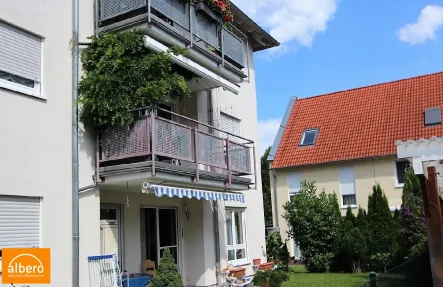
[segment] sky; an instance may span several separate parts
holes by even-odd
[[[249,16],[281,43],[279,47],[255,53],[254,57],[258,107],[259,131],[259,145],[261,153],[272,144],[290,98],[291,97],[303,98],[338,91],[443,71],[443,0],[429,1],[423,0],[255,0],[231,0]]]

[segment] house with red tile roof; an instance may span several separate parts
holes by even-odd
[[[443,72],[427,75],[301,99],[291,98],[268,159],[270,163],[274,223],[274,227],[279,227],[282,235],[286,234],[286,223],[282,216],[283,206],[291,197],[299,192],[301,181],[315,181],[318,191],[336,192],[343,214],[349,205],[356,210],[359,205],[366,210],[368,198],[375,183],[380,183],[387,197],[392,211],[400,207],[405,171],[411,164],[407,159],[398,159],[396,142],[443,136],[443,126],[441,122],[443,102]],[[294,257],[299,253],[296,246],[291,246]]]

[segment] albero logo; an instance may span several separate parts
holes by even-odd
[[[50,284],[50,248],[4,248],[2,251],[2,283],[11,284]]]

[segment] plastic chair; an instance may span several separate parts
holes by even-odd
[[[109,287],[122,287],[122,274],[118,262],[118,258],[116,254],[106,254],[108,255],[90,256],[88,258],[88,262],[90,282],[90,287],[100,287],[104,286]]]

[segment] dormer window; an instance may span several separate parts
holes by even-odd
[[[431,108],[425,109],[425,126],[441,125],[441,108],[439,107],[433,107],[435,108]]]
[[[311,146],[315,144],[319,130],[316,128],[314,129],[312,129],[304,130],[302,136],[299,146]]]

